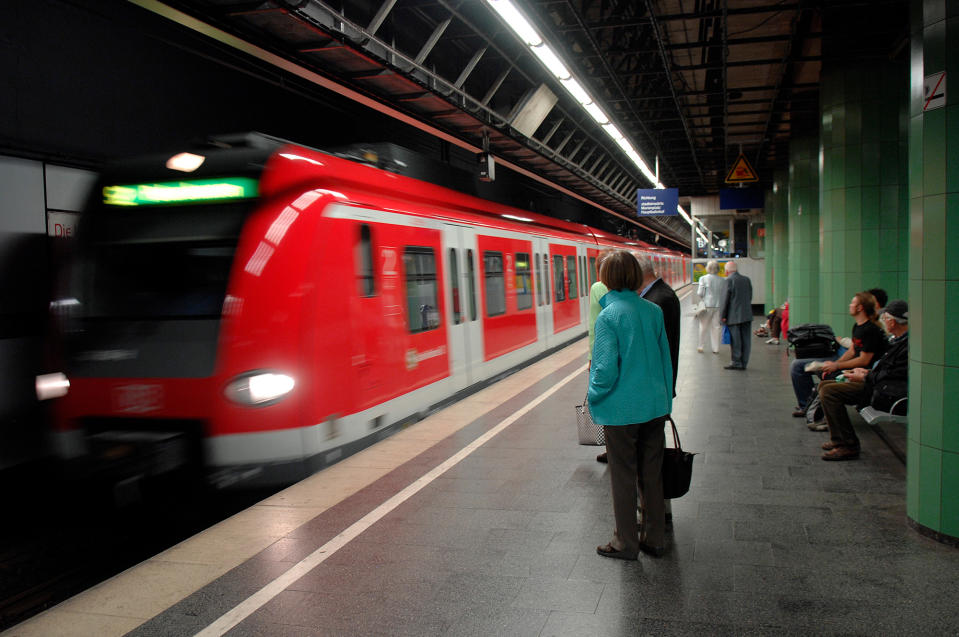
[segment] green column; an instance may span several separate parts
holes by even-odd
[[[788,222],[788,171],[781,169],[774,172],[772,194],[772,206],[775,212],[775,216],[771,223],[767,222],[767,227],[772,226],[770,231],[771,237],[766,243],[773,246],[773,256],[766,258],[772,261],[773,279],[772,294],[770,307],[777,307],[787,300],[789,296],[789,245]]]
[[[819,142],[816,135],[795,136],[790,143],[788,201],[788,231],[790,322],[791,326],[809,322],[820,322],[819,293],[819,267],[820,263],[819,232],[820,228],[819,201],[819,166],[818,158]]]
[[[772,230],[775,218],[774,197],[771,189],[764,192],[764,220],[765,242],[765,295],[764,312],[768,313],[770,309],[774,308],[776,304],[774,298],[774,257],[775,249]]]
[[[858,291],[878,287],[885,289],[890,299],[906,298],[908,263],[908,196],[906,114],[908,106],[908,71],[905,62],[861,62],[835,63],[823,68],[820,87],[821,119],[820,137],[822,164],[820,175],[821,202],[820,217],[821,227],[820,318],[839,332],[847,331],[849,322],[848,307],[850,298]]]
[[[952,98],[953,104],[931,109],[924,94],[924,80],[951,69],[947,76],[959,77],[959,4],[942,0],[912,0],[912,20],[909,134],[910,253],[909,257],[910,354],[909,423],[907,449],[907,513],[911,523],[922,532],[943,541],[959,544],[959,330],[955,329],[959,308],[959,252],[954,248],[959,240],[959,100]]]

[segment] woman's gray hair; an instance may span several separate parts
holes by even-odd
[[[711,260],[707,262],[705,269],[708,274],[717,274],[719,270],[718,264],[715,260]]]

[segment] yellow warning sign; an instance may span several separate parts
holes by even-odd
[[[744,155],[740,153],[737,159],[726,176],[725,182],[730,184],[737,183],[744,183],[757,182],[759,179],[757,174]]]

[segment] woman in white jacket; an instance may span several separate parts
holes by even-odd
[[[710,342],[713,353],[717,353],[720,341],[719,307],[725,280],[717,275],[718,265],[716,261],[712,260],[707,263],[706,268],[707,273],[699,279],[697,293],[707,310],[696,317],[699,322],[699,337],[698,352],[703,353],[707,334],[710,336]]]

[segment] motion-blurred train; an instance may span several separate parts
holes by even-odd
[[[371,165],[264,136],[244,134],[190,153],[128,161],[104,172],[80,224],[76,259],[63,294],[53,304],[63,318],[62,359],[70,390],[55,403],[54,439],[62,457],[93,457],[136,466],[147,475],[158,475],[189,463],[201,466],[206,480],[217,487],[290,482],[374,442],[454,396],[583,335],[590,286],[596,279],[596,257],[606,246],[649,252],[661,277],[676,288],[688,282],[688,257],[580,225],[485,201]]]

